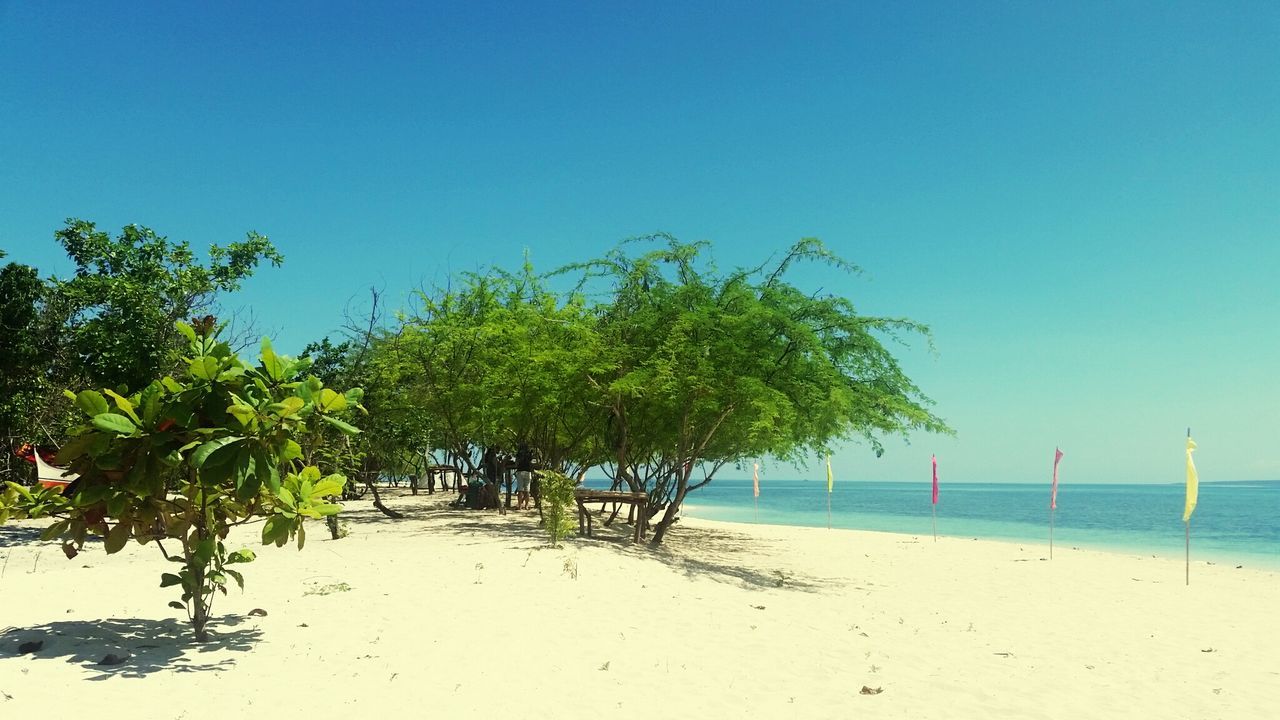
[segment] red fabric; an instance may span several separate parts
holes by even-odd
[[[939,497],[939,484],[937,470],[937,464],[936,455],[932,456],[932,503],[936,505]]]

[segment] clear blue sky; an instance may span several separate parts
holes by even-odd
[[[1047,481],[1054,445],[1064,448],[1063,482],[1178,482],[1186,426],[1196,431],[1202,479],[1280,479],[1280,3],[686,3],[441,3],[351,7],[306,3],[122,4],[0,3],[0,248],[48,273],[67,272],[51,233],[70,215],[113,229],[136,222],[202,247],[263,231],[287,254],[283,269],[262,271],[230,305],[249,305],[288,351],[334,330],[348,301],[376,284],[398,304],[409,289],[485,263],[516,263],[525,247],[542,268],[602,252],[621,238],[660,230],[715,243],[721,265],[753,263],[802,236],[817,236],[868,271],[861,279],[800,272],[796,282],[846,294],[867,314],[905,315],[933,326],[938,354],[904,347],[903,362],[959,436],[891,441],[883,459],[850,445],[834,456],[838,479],[927,479],[929,454],[938,453],[943,481]]]

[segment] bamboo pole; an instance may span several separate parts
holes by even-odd
[[[1056,512],[1052,507],[1050,512],[1049,535],[1049,540],[1050,560],[1053,560],[1053,550],[1054,520]]]

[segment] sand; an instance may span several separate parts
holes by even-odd
[[[56,546],[37,542],[29,521],[0,528],[0,717],[134,718],[376,718],[380,717],[615,718],[692,717],[729,718],[1270,718],[1280,715],[1280,573],[1193,562],[1191,587],[1184,586],[1182,560],[1059,548],[1048,562],[1045,547],[954,538],[721,523],[685,518],[660,550],[631,546],[621,540],[624,530],[550,549],[530,515],[449,510],[434,496],[391,498],[410,517],[388,522],[362,502],[351,503],[350,537],[334,542],[315,524],[305,550],[261,548],[253,541],[260,526],[246,526],[237,537],[260,554],[246,569],[247,587],[218,600],[212,643],[190,644],[185,618],[165,606],[175,595],[157,584],[167,565],[153,548],[133,546],[111,558],[95,548],[68,562]],[[19,642],[40,639],[45,645],[35,654],[17,655]],[[131,655],[121,666],[96,665],[108,653]]]

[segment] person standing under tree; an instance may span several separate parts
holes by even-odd
[[[517,505],[517,510],[524,510],[529,509],[530,499],[530,486],[533,480],[533,453],[527,443],[522,442],[519,446],[516,455]]]

